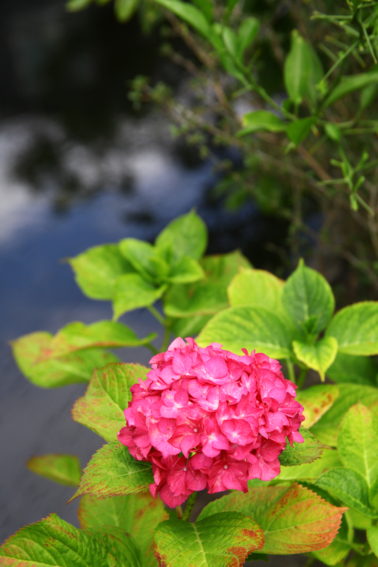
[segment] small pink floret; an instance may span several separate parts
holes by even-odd
[[[282,375],[279,362],[261,353],[243,351],[243,356],[226,351],[216,342],[203,349],[192,339],[176,338],[166,351],[155,356],[150,361],[152,368],[145,379],[132,387],[132,400],[125,412],[127,423],[118,434],[119,441],[128,447],[133,458],[151,462],[154,482],[150,487],[152,496],[159,495],[169,508],[181,505],[192,492],[206,489],[211,493],[234,489],[247,492],[249,479],[271,480],[280,473],[279,456],[288,442],[303,442],[299,429],[304,418],[303,408],[295,399],[296,386]]]

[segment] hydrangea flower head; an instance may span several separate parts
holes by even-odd
[[[155,482],[149,487],[153,496],[159,495],[169,507],[175,507],[183,503],[192,492],[206,489],[211,493],[234,489],[246,492],[248,479],[271,480],[280,473],[279,456],[288,442],[302,442],[303,438],[298,431],[303,418],[303,408],[295,399],[296,386],[282,375],[279,362],[261,353],[243,351],[243,356],[224,350],[217,342],[201,349],[193,339],[178,339],[172,342],[168,350],[153,357],[150,362],[152,367],[146,378],[131,387],[132,399],[125,413],[127,425],[118,433],[119,441],[128,447],[132,456],[139,460],[150,461]]]

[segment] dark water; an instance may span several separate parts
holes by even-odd
[[[83,385],[54,390],[41,390],[28,383],[21,375],[11,357],[9,341],[21,335],[38,330],[56,331],[66,323],[77,320],[88,323],[111,317],[110,304],[86,299],[75,285],[70,268],[61,259],[76,255],[88,247],[129,237],[151,239],[174,217],[196,207],[210,227],[210,251],[225,251],[238,247],[255,252],[256,261],[263,261],[265,234],[275,232],[250,204],[240,212],[226,213],[219,204],[208,197],[214,178],[211,160],[192,167],[170,136],[166,118],[156,110],[142,117],[131,114],[126,98],[125,81],[137,72],[159,73],[173,84],[181,97],[185,77],[178,76],[157,54],[155,34],[148,41],[142,37],[135,22],[126,27],[116,24],[108,10],[92,10],[80,15],[65,15],[63,2],[4,2],[1,26],[0,87],[0,353],[1,357],[0,408],[1,479],[0,486],[0,541],[24,525],[54,512],[71,521],[75,521],[75,504],[65,504],[73,490],[49,482],[25,470],[25,461],[33,455],[66,452],[78,455],[84,465],[101,442],[96,436],[70,419],[72,402],[83,392]],[[142,310],[129,315],[124,321],[142,335],[157,329],[154,320]],[[150,353],[141,349],[129,349],[122,354],[125,360],[147,363]]]

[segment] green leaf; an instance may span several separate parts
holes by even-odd
[[[262,307],[275,313],[282,313],[283,311],[281,300],[283,285],[284,282],[269,272],[263,270],[251,269],[245,269],[234,277],[228,289],[228,295],[231,307],[245,306],[249,305],[257,307]]]
[[[88,348],[70,353],[62,356],[50,357],[53,336],[49,333],[43,332],[36,332],[22,337],[12,342],[13,354],[20,369],[27,378],[34,384],[40,387],[47,388],[59,387],[73,383],[84,382],[89,380],[95,367],[101,367],[111,362],[117,362],[117,358],[113,355],[99,348]]]
[[[132,17],[136,10],[139,4],[139,0],[115,0],[115,4],[114,4],[116,16],[120,21],[124,22],[128,20]]]
[[[124,257],[133,267],[144,280],[151,283],[156,280],[156,268],[159,261],[157,257],[157,252],[153,245],[147,242],[131,238],[126,238],[128,239],[121,240],[119,244],[119,249]],[[166,268],[166,273],[168,273],[168,265]]]
[[[169,567],[180,567],[192,565],[207,567],[213,567],[242,566],[247,556],[253,551],[261,548],[263,544],[263,535],[262,531],[251,518],[237,512],[227,512],[209,516],[205,519],[191,523],[185,521],[173,520],[162,523],[157,529],[155,535],[156,553],[160,564]]]
[[[353,470],[364,477],[369,488],[372,492],[378,485],[378,417],[362,404],[358,403],[350,408],[343,418],[338,438],[338,451],[344,466]]]
[[[378,73],[377,69],[367,73],[356,74],[351,76],[346,76],[342,77],[337,85],[330,93],[324,102],[324,106],[329,106],[341,98],[352,92],[359,90],[369,85],[376,85],[378,81]]]
[[[303,39],[296,30],[292,32],[291,48],[284,64],[284,78],[286,90],[291,100],[296,104],[300,104],[304,99],[314,103],[318,97],[318,93],[316,86],[323,77],[323,71],[321,63],[316,53],[310,44]]]
[[[212,315],[194,315],[194,316],[182,318],[172,319],[170,328],[172,332],[175,337],[194,337],[199,334],[205,325],[210,319]]]
[[[133,494],[146,491],[149,484],[153,482],[150,463],[135,460],[129,453],[126,447],[119,443],[115,442],[105,445],[96,452],[89,462],[83,473],[79,488],[73,497],[75,497],[85,494],[92,494],[103,498],[112,496]]]
[[[168,519],[168,515],[161,500],[151,496],[149,492],[134,495],[120,496],[108,498],[97,498],[92,495],[86,495],[80,501],[78,513],[81,528],[102,533],[111,533],[113,528],[119,528],[131,533],[141,552],[141,563],[143,567],[156,567],[156,560],[152,548],[154,531],[158,524]]]
[[[343,504],[356,510],[361,513],[370,517],[374,517],[378,516],[378,512],[374,512],[369,506],[368,487],[363,477],[351,469],[340,467],[336,467],[323,474],[316,482],[316,486],[324,490]]]
[[[77,283],[83,292],[90,298],[97,299],[109,300],[113,297],[115,281],[120,275],[134,271],[131,265],[122,255],[117,244],[108,244],[91,248],[77,256],[68,260],[75,274],[75,278]]]
[[[114,317],[118,318],[124,313],[138,308],[150,306],[162,296],[166,288],[165,284],[164,286],[156,287],[149,283],[138,274],[127,274],[118,278],[115,289],[113,304]]]
[[[289,358],[291,340],[290,331],[284,321],[270,311],[264,309],[245,306],[246,307],[234,307],[223,311],[214,316],[205,326],[198,338],[199,345],[205,346],[213,342],[221,343],[224,348],[237,353],[243,348],[264,353],[273,358]]]
[[[320,374],[322,380],[324,380],[326,371],[335,359],[338,347],[337,340],[333,337],[324,337],[312,344],[299,341],[293,341],[293,348],[296,358],[310,368],[316,371]]]
[[[327,445],[336,446],[337,442],[337,438],[340,428],[341,419],[351,406],[359,402],[368,407],[378,404],[378,389],[369,386],[350,384],[338,384],[339,395],[331,407],[312,428],[313,432],[318,439]]]
[[[244,53],[248,47],[252,44],[256,37],[258,33],[260,28],[260,24],[258,20],[254,17],[248,17],[244,16],[240,25],[239,29],[237,33],[237,53],[238,59],[242,60]]]
[[[186,257],[192,258],[198,260],[202,257],[207,245],[207,230],[206,226],[200,217],[193,211],[188,213],[173,220],[158,236],[156,240],[156,246],[166,258],[170,265],[174,264]],[[194,8],[185,3],[186,8]]]
[[[170,11],[176,15],[206,37],[209,33],[210,27],[203,13],[196,7],[186,3],[176,0],[155,0],[156,3]]]
[[[25,567],[29,565],[33,567],[94,567],[108,567],[122,564],[134,567],[141,567],[139,552],[128,534],[122,533],[101,536],[88,534],[66,522],[53,513],[43,520],[25,527],[9,538],[0,548],[0,564],[12,567]]]
[[[304,327],[309,334],[317,334],[325,328],[332,316],[334,308],[334,299],[331,288],[325,279],[316,271],[305,266],[302,260],[296,269],[286,282],[283,288],[282,302],[287,312],[296,324]]]
[[[310,490],[298,484],[285,484],[279,485],[255,486],[246,494],[236,491],[210,503],[202,511],[199,517],[200,520],[218,512],[237,510],[241,513],[251,516],[264,531],[265,543],[261,553],[284,555],[308,552],[326,547],[336,536],[344,509],[332,505]]]
[[[286,131],[289,139],[297,146],[301,144],[309,135],[313,126],[316,122],[316,118],[311,116],[312,117],[303,118],[295,120],[286,126]]]
[[[340,352],[347,354],[362,356],[374,355],[378,354],[378,302],[370,301],[356,303],[341,310],[334,316],[327,330],[327,335],[335,337],[338,342]]]
[[[264,110],[255,111],[249,112],[243,115],[242,120],[243,128],[238,132],[237,136],[242,136],[258,131],[264,130],[272,132],[282,132],[286,130],[286,125],[279,117],[272,113]]]
[[[374,525],[370,527],[366,530],[367,539],[371,549],[376,557],[378,557],[378,526],[376,525]]]
[[[109,366],[95,371],[84,396],[78,399],[75,403],[72,410],[72,416],[74,420],[89,428],[109,442],[115,440],[119,431],[125,424],[124,411],[131,399],[130,387],[139,380],[145,378],[148,368],[137,364],[126,364],[121,363],[108,365]]]
[[[35,456],[27,460],[27,468],[36,474],[40,475],[60,484],[74,486],[79,485],[81,474],[81,468],[79,460],[76,456],[61,454],[47,454],[49,455]]]
[[[188,257],[184,257],[175,265],[174,265],[166,280],[172,283],[183,284],[197,281],[204,278],[205,274],[200,265],[197,261],[193,259]]]
[[[302,424],[307,428],[312,427],[330,408],[332,406],[339,395],[339,390],[337,386],[331,385],[316,385],[297,392],[297,400],[303,405],[305,420]]]
[[[213,18],[213,4],[212,0],[193,0],[193,2],[192,3],[196,5],[201,11],[209,22],[212,22]]]
[[[302,428],[300,431],[304,439],[304,443],[295,443],[292,445],[288,444],[279,457],[280,463],[285,466],[291,466],[300,465],[306,463],[311,463],[320,457],[327,446],[319,442],[309,430]]]
[[[68,0],[66,4],[66,8],[67,10],[72,12],[77,11],[79,11],[85,8],[92,3],[92,0]]]
[[[338,383],[343,382],[358,384],[363,384],[372,386],[376,386],[378,381],[378,365],[375,359],[362,356],[349,355],[339,352],[337,355],[335,360],[328,370],[327,374],[329,378]]]
[[[309,482],[313,483],[323,474],[328,470],[341,465],[336,449],[325,449],[321,456],[311,463],[306,463],[301,465],[285,466],[281,466],[281,470],[280,474],[277,478],[277,480],[285,480]]]
[[[164,308],[166,315],[174,317],[191,317],[194,315],[206,315],[215,313],[228,307],[227,287],[235,274],[243,267],[248,266],[248,261],[238,252],[234,252],[228,254],[216,256],[207,256],[200,261],[205,277],[201,281],[188,285],[178,285],[174,286],[167,292],[164,303]]]
[[[151,334],[146,337],[141,339],[137,337],[133,330],[121,323],[110,321],[101,321],[88,325],[79,322],[74,322],[67,325],[60,330],[52,339],[49,348],[49,352],[44,355],[47,358],[56,358],[70,353],[79,350],[97,347],[105,348],[133,347],[140,346],[148,343],[157,337],[155,333]]]

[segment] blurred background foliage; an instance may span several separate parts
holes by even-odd
[[[275,221],[285,220],[289,227],[286,259],[282,258],[283,265],[293,263],[301,255],[323,273],[338,287],[345,300],[376,294],[378,277],[377,175],[378,5],[376,1],[363,0],[313,1],[196,0],[189,2],[174,0],[114,0],[114,12],[121,22],[137,17],[148,42],[157,34],[160,53],[182,68],[185,78],[186,97],[178,96],[167,83],[142,75],[135,76],[130,83],[129,98],[137,109],[152,103],[158,104],[170,116],[172,133],[193,147],[199,160],[213,158],[219,181],[211,192],[214,198],[221,198],[227,208],[239,208],[251,199]],[[113,0],[68,0],[68,10],[81,10],[90,4],[109,5]]]

